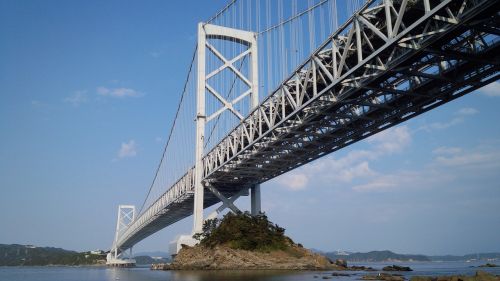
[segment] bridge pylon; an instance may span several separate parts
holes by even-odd
[[[131,258],[132,254],[132,248],[129,248],[129,258],[122,258],[122,255],[126,249],[119,248],[117,244],[121,234],[135,221],[136,217],[136,209],[134,205],[119,205],[118,207],[117,226],[116,224],[115,238],[112,247],[110,251],[107,255],[107,260],[106,264],[110,266],[115,266],[122,267],[131,266],[135,265],[135,260]]]
[[[193,212],[194,218],[193,233],[198,233],[202,231],[204,220],[204,196],[205,188],[207,188],[223,202],[222,208],[229,207],[235,212],[234,205],[231,203],[239,196],[228,199],[218,192],[215,186],[203,182],[204,174],[203,162],[205,139],[205,127],[206,123],[216,118],[225,111],[229,111],[242,121],[245,114],[241,114],[232,106],[247,96],[250,96],[249,111],[258,106],[259,102],[258,62],[257,45],[257,34],[253,32],[235,29],[211,24],[199,23],[198,28],[197,59],[197,109],[196,122],[195,177],[194,206]],[[224,70],[229,70],[239,79],[248,86],[248,90],[238,95],[231,101],[209,84],[209,79],[221,74]],[[215,44],[210,44],[209,39],[213,39],[224,40],[233,44],[240,44],[246,47],[232,58],[226,58],[224,53],[216,48]],[[260,185],[251,186],[251,199],[252,213],[257,215],[260,211]],[[221,102],[221,108],[207,117],[205,108],[207,95],[210,95]],[[223,65],[207,74],[207,57],[209,51],[221,61]],[[249,63],[250,69],[246,74],[237,69],[234,64],[248,55],[250,59]]]

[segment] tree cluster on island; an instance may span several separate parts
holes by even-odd
[[[236,214],[230,212],[221,219],[212,219],[205,221],[202,233],[195,234],[193,237],[198,240],[202,246],[212,248],[219,245],[224,245],[234,249],[269,252],[275,250],[287,250],[294,242],[285,235],[285,229],[269,221],[266,215],[262,213],[254,216],[247,212]]]

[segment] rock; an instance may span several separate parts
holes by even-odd
[[[343,277],[350,276],[350,274],[343,273],[334,272],[331,274],[332,276]]]
[[[336,259],[335,264],[336,265],[341,267],[345,267],[346,269],[347,265],[347,261],[344,259]]]
[[[298,270],[325,270],[329,269],[340,270],[345,270],[331,263],[326,257],[319,254],[314,253],[307,249],[292,245],[286,250],[277,250],[268,252],[256,251],[251,251],[239,249],[233,249],[227,246],[222,245],[211,248],[200,245],[187,248],[182,248],[177,255],[172,263],[165,269],[180,270],[231,270],[254,269]]]
[[[478,266],[482,268],[485,267],[500,267],[498,265],[489,263],[487,263],[483,265]]]
[[[393,281],[402,281],[406,280],[400,275],[393,275],[386,273],[380,273],[376,275],[366,275],[361,277],[361,280],[374,280]]]
[[[169,269],[169,264],[167,263],[160,263],[156,264],[151,264],[151,270],[169,270],[170,268]]]
[[[376,271],[375,269],[371,267],[359,266],[350,266],[352,267],[347,267],[346,270],[357,271]]]
[[[414,271],[409,267],[395,265],[391,265],[393,266],[387,266],[382,269],[384,271]]]
[[[392,276],[392,277],[384,279],[384,280],[389,281],[403,281],[405,280],[404,277],[398,276]]]
[[[332,279],[332,277],[328,276],[323,276],[322,279]]]

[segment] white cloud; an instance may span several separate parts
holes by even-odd
[[[67,103],[69,103],[74,106],[78,106],[83,103],[87,102],[87,94],[86,96],[87,91],[83,90],[84,91],[77,91],[75,92],[71,95],[65,98],[64,99],[63,101]]]
[[[357,185],[351,188],[355,191],[363,192],[366,191],[384,191],[397,187],[396,181],[394,179],[381,177],[382,178],[377,179],[365,184]]]
[[[34,107],[42,107],[46,106],[46,104],[40,101],[36,100],[31,100],[31,105]]]
[[[104,96],[120,98],[131,97],[139,97],[143,96],[143,94],[133,89],[127,88],[116,88],[98,87],[96,92],[100,95]]]
[[[461,108],[461,109],[454,113],[454,117],[450,121],[446,122],[435,122],[425,125],[418,129],[423,130],[429,131],[436,130],[442,130],[463,123],[465,120],[465,118],[476,114],[480,112],[477,109],[473,108]]]
[[[40,112],[46,113],[50,112],[51,108],[51,107],[48,103],[38,100],[31,100],[30,103],[33,108]]]
[[[378,153],[382,154],[400,152],[403,148],[409,145],[411,141],[411,136],[409,130],[407,126],[400,126],[387,129],[375,135],[368,139],[368,142],[376,144],[378,149]]]
[[[137,149],[136,142],[133,140],[128,141],[130,142],[125,142],[121,144],[120,150],[118,152],[118,157],[121,158],[129,157],[133,157],[137,155]]]
[[[446,166],[453,166],[457,167],[461,166],[463,167],[465,166],[469,167],[478,168],[481,166],[500,166],[500,151],[476,151],[462,151],[449,155],[440,155],[435,158],[435,164]]]
[[[461,108],[457,113],[457,115],[462,116],[467,116],[474,115],[480,112],[477,109],[473,108]]]
[[[279,177],[277,183],[286,188],[292,190],[298,190],[306,188],[309,183],[313,181],[316,183],[334,185],[343,185],[351,183],[356,180],[367,179],[374,177],[378,175],[370,166],[370,161],[374,160],[385,155],[396,153],[401,151],[411,143],[411,135],[407,126],[402,126],[390,128],[368,139],[368,143],[372,146],[370,150],[354,150],[349,152],[346,156],[339,158],[335,158],[331,156],[327,156]]]
[[[160,57],[162,54],[162,52],[158,51],[151,51],[149,54],[151,57],[156,58]]]
[[[408,171],[402,170],[387,174],[380,174],[375,177],[369,179],[367,183],[358,184],[353,186],[352,189],[357,192],[386,192],[401,189],[414,189],[431,188],[441,186],[455,178],[449,173],[445,173],[430,166],[424,168],[421,170]]]
[[[410,145],[412,138],[409,128],[405,125],[388,129],[368,139],[369,148],[361,150],[352,150],[342,157],[338,158],[332,157],[336,154],[326,156],[300,168],[289,172],[277,178],[276,183],[285,188],[293,191],[306,189],[310,186],[326,186],[340,188],[349,188],[356,192],[385,192],[403,189],[434,188],[445,186],[459,178],[479,176],[481,174],[500,170],[500,150],[497,145],[486,144],[473,148],[468,148],[443,146],[435,148],[432,152],[434,158],[422,167],[414,170],[405,170],[399,169],[392,173],[380,172],[373,168],[373,161],[385,156],[401,152]],[[456,117],[469,116],[478,113],[477,109],[465,108],[454,113]]]
[[[500,82],[496,82],[496,81],[485,86],[479,90],[482,93],[487,96],[494,97],[500,97]]]
[[[161,137],[157,137],[156,136],[155,141],[159,143],[162,142],[162,138]]]
[[[468,150],[457,147],[438,147],[432,152],[438,155],[421,169],[410,171],[399,171],[389,174],[379,174],[374,177],[369,178],[369,182],[353,186],[352,189],[359,192],[383,192],[398,189],[409,189],[436,188],[445,186],[451,182],[457,182],[460,178],[467,177],[485,177],[482,175],[491,173],[496,174],[500,167],[500,149],[490,146],[479,146]]]
[[[432,152],[434,153],[432,154],[445,155],[456,154],[462,152],[462,149],[457,147],[451,147],[444,146],[436,148]]]
[[[455,117],[457,118],[454,118],[448,122],[436,122],[430,123],[430,124],[423,127],[424,129],[429,131],[432,130],[439,130],[446,129],[453,126],[457,125],[463,122],[463,118],[459,117]]]
[[[332,157],[328,157],[323,160],[319,160],[317,164],[313,163],[309,169],[306,168],[310,177],[316,180],[320,179],[324,182],[338,182],[349,183],[356,179],[368,177],[375,175],[376,173],[371,169],[368,161],[360,161],[360,159],[354,160],[352,154],[349,154],[345,157],[337,159]]]
[[[278,178],[278,183],[286,187],[291,190],[301,190],[305,188],[306,187],[309,180],[307,175],[302,173],[288,173]]]

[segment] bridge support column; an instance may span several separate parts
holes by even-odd
[[[259,101],[258,92],[259,88],[258,83],[258,65],[257,42],[257,33],[204,23],[198,23],[197,54],[197,98],[196,131],[194,201],[193,214],[194,221],[193,228],[193,234],[201,232],[202,230],[204,219],[203,211],[204,207],[204,174],[205,172],[203,160],[205,145],[205,126],[211,122],[216,122],[222,113],[226,111],[232,112],[236,118],[242,121],[245,114],[239,111],[238,107],[232,106],[249,98],[250,110],[258,106]],[[250,89],[241,93],[235,94],[234,98],[226,93],[221,92],[219,88],[210,86],[214,78],[212,77],[220,76],[228,70],[233,73],[240,82],[247,85]],[[218,45],[213,42],[217,40],[223,41],[229,44],[244,45],[246,50],[242,50],[241,53],[232,58],[226,58],[227,54],[217,49]],[[207,116],[205,100],[207,95],[221,102],[221,108],[212,112],[208,108],[208,116]],[[224,64],[216,69],[207,68],[207,55],[211,55],[218,58]],[[241,60],[241,66],[247,56],[249,60],[248,65],[249,71],[238,70],[242,67],[235,67],[235,63]],[[226,204],[231,207],[232,203],[226,200]],[[206,71],[211,71],[207,76]]]
[[[193,234],[202,232],[204,217],[203,219],[204,199],[204,187],[202,182],[203,176],[203,165],[202,161],[204,146],[205,122],[206,124],[205,107],[206,79],[205,70],[206,65],[205,56],[206,36],[203,23],[198,23],[198,37],[197,60],[197,104],[196,127],[196,131],[195,166],[194,201],[193,217],[194,219]]]
[[[253,216],[258,215],[261,211],[261,199],[260,184],[257,184],[250,188],[251,202],[251,213]]]

